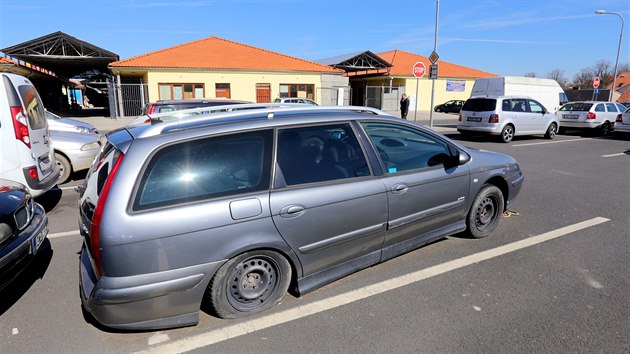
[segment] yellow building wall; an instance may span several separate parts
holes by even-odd
[[[470,97],[475,79],[450,79],[445,78],[435,80],[434,96],[433,101],[433,106],[444,103],[450,100],[466,100]],[[432,111],[431,102],[432,80],[425,78],[417,79],[413,78],[409,78],[405,80],[405,91],[412,101],[410,105],[410,111],[415,110],[416,91],[418,93],[418,111]],[[461,87],[463,82],[463,92],[453,91],[447,91],[447,82],[451,80],[450,88]]]
[[[187,83],[204,84],[204,98],[216,98],[215,84],[220,83],[230,83],[231,99],[242,100],[256,102],[256,84],[270,84],[271,90],[271,101],[279,96],[279,88],[280,84],[310,84],[314,85],[314,100],[320,104],[320,97],[318,97],[318,92],[321,87],[321,73],[284,73],[262,72],[252,72],[214,71],[210,72],[206,71],[148,71],[147,78],[149,97],[149,101],[155,101],[159,99],[159,84],[178,83]]]

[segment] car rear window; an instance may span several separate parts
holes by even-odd
[[[467,111],[481,112],[488,111],[494,111],[496,108],[496,104],[497,100],[489,98],[472,98],[474,99],[469,99],[463,104],[462,110]]]
[[[30,129],[43,129],[47,127],[47,122],[43,105],[40,99],[36,90],[33,86],[27,85],[18,85],[18,91],[21,97],[23,102],[27,113],[29,124]]]
[[[559,110],[562,111],[589,111],[593,105],[592,103],[574,102],[576,103],[568,103],[562,106]]]
[[[269,189],[272,143],[273,131],[266,130],[213,137],[171,145],[160,150],[151,159],[142,176],[134,202],[133,210],[138,211],[188,202]]]

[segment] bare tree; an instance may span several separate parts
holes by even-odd
[[[536,77],[536,73],[534,72],[528,72],[523,76],[528,77],[532,77],[532,78]]]
[[[549,72],[546,77],[555,80],[561,87],[565,87],[568,81],[567,79],[564,75],[564,71],[558,68],[556,68]]]

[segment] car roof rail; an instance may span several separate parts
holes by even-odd
[[[322,112],[348,112],[369,113],[380,116],[392,116],[392,115],[375,108],[363,106],[317,106],[301,104],[273,103],[268,103],[262,104],[243,104],[224,106],[205,107],[165,113],[172,113],[169,115],[149,115],[152,119],[152,125],[141,132],[138,137],[145,137],[158,135],[164,132],[175,130],[200,127],[221,120],[226,120],[243,118],[256,119],[273,119],[275,113]],[[176,116],[176,119],[161,121],[158,116],[164,117],[166,116],[171,117]],[[182,116],[177,116],[173,113],[183,112]]]

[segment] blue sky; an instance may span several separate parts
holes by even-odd
[[[355,52],[369,50],[375,53],[399,49],[427,56],[433,51],[436,8],[436,0],[348,0],[119,0],[40,0],[22,1],[0,0],[0,48],[5,48],[58,30],[118,54],[121,59],[211,36],[215,36],[310,60],[315,60]],[[600,60],[607,60],[614,66],[622,21],[616,16],[593,14],[598,9],[619,13],[626,21],[619,63],[628,63],[630,48],[630,0],[440,0],[438,51],[441,60],[502,75],[523,75],[528,72],[534,72],[541,77],[558,67],[569,80],[582,69],[593,65]]]

